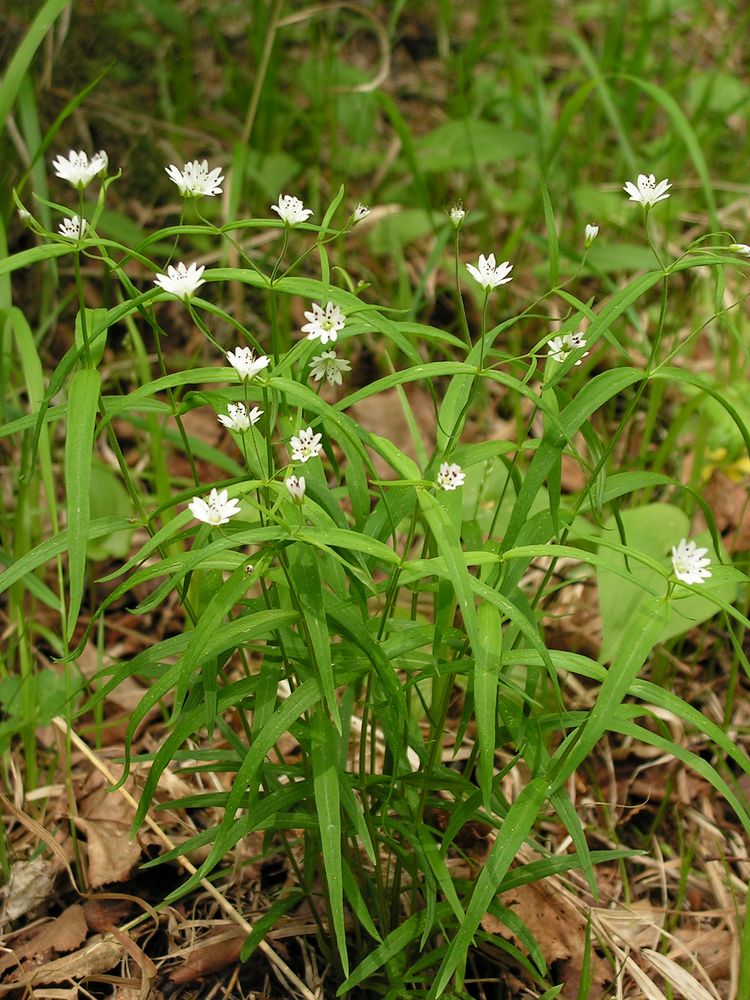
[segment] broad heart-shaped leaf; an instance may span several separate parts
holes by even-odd
[[[648,589],[660,593],[664,587],[663,578],[655,571],[634,560],[629,560],[629,570],[633,580],[631,584],[619,574],[598,567],[597,572],[598,590],[603,626],[603,637],[600,660],[606,662],[612,659],[622,635],[630,630],[638,608],[648,596]],[[660,503],[647,505],[622,512],[621,517],[625,529],[627,546],[654,558],[669,557],[672,546],[689,536],[689,521],[684,512],[675,506]],[[680,598],[680,592],[687,594],[686,590],[678,586],[668,619],[658,641],[663,642],[685,632],[716,614],[717,604],[698,593]],[[719,583],[709,579],[700,587],[731,604],[736,596],[736,584],[732,582]],[[601,547],[599,554],[603,562],[615,569],[627,571],[624,558],[620,553]],[[699,546],[706,546],[714,565],[718,560],[707,532],[695,539]],[[614,541],[619,541],[616,523],[610,518],[604,529]]]

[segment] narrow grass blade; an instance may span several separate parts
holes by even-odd
[[[4,127],[20,89],[23,79],[36,52],[57,18],[68,4],[69,0],[47,0],[37,14],[28,31],[13,56],[0,83],[0,126]]]
[[[463,967],[472,940],[502,880],[538,816],[547,795],[547,781],[538,777],[530,782],[512,805],[488,856],[470,899],[465,918],[451,941],[436,978],[428,995],[428,1000],[436,1000],[444,991],[453,975]]]
[[[323,566],[312,547],[304,544],[298,544],[291,549],[289,555],[290,569],[294,576],[296,589],[315,670],[320,679],[326,703],[337,730],[341,734],[341,723],[339,710],[336,698],[330,640],[323,597],[321,578],[321,567]]]
[[[474,651],[475,660],[474,675],[474,700],[479,748],[479,782],[484,809],[491,813],[491,800],[495,753],[498,686],[502,661],[502,619],[498,609],[488,604],[481,604],[477,612],[478,634],[478,646]]]
[[[319,705],[313,715],[310,726],[311,732],[311,756],[315,802],[318,817],[322,856],[326,879],[331,920],[338,953],[345,976],[349,976],[349,964],[346,941],[343,901],[342,846],[342,832],[338,764],[338,750],[339,736],[324,708]]]
[[[65,477],[67,504],[69,571],[69,590],[67,628],[66,639],[70,640],[75,629],[82,600],[86,562],[86,547],[90,524],[90,486],[94,433],[101,379],[100,373],[94,369],[82,369],[75,374],[70,382],[68,409],[68,430],[65,445]]]
[[[550,761],[549,770],[553,790],[561,786],[587,757],[607,729],[614,715],[659,638],[669,615],[669,602],[663,598],[644,600],[633,620],[632,630],[624,635],[617,653],[602,685],[594,707],[572,746],[566,742]]]

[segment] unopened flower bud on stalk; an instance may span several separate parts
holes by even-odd
[[[449,216],[452,224],[457,229],[461,226],[465,218],[466,213],[461,202],[458,202],[453,205],[449,211]]]
[[[285,480],[285,486],[294,502],[301,505],[304,499],[306,488],[306,484],[305,477],[299,477],[292,475]]]

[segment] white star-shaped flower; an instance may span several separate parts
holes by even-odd
[[[236,498],[228,499],[228,490],[218,491],[213,487],[207,500],[198,497],[194,497],[188,508],[196,519],[211,525],[217,526],[228,523],[231,518],[240,512],[239,502]]]
[[[92,156],[91,161],[83,150],[78,152],[71,150],[67,159],[60,154],[52,164],[57,176],[67,181],[77,189],[82,190],[87,187],[94,177],[106,170],[108,163],[107,154],[102,150]]]
[[[513,266],[507,261],[497,266],[494,254],[487,256],[481,254],[477,266],[467,263],[466,268],[474,279],[485,289],[491,289],[511,281],[510,272]]]
[[[585,226],[585,230],[584,237],[585,235],[584,245],[587,250],[591,246],[598,235],[599,231],[598,225],[588,224]]]
[[[79,219],[78,215],[73,215],[72,217],[63,219],[58,228],[58,233],[62,236],[71,239],[78,240],[86,229],[86,222]]]
[[[680,580],[689,584],[698,584],[711,577],[712,573],[707,568],[711,563],[711,559],[706,557],[707,548],[697,548],[695,541],[682,539],[677,547],[672,546],[672,561],[674,574]]]
[[[214,196],[222,193],[222,189],[219,185],[223,182],[222,168],[208,169],[208,163],[206,159],[202,161],[195,160],[186,163],[181,171],[176,165],[171,164],[164,169],[172,181],[177,185],[181,196],[186,197]]]
[[[323,380],[324,376],[330,385],[342,385],[342,373],[349,371],[352,365],[347,360],[337,358],[335,351],[325,351],[319,356],[315,356],[310,363],[312,377],[317,381]]]
[[[295,196],[281,194],[279,197],[278,205],[271,205],[273,211],[277,212],[281,219],[290,226],[294,226],[307,220],[309,216],[314,214],[312,210],[305,208],[303,202]]]
[[[623,189],[629,196],[629,200],[638,202],[648,209],[658,202],[665,200],[670,197],[668,190],[671,186],[670,182],[665,179],[657,183],[654,175],[638,174],[637,183],[626,182]]]
[[[313,340],[319,337],[322,345],[336,341],[338,333],[343,330],[346,322],[346,317],[343,311],[330,300],[324,308],[316,303],[312,304],[312,311],[304,313],[305,317],[310,321],[301,328],[303,333],[307,333],[309,339]]]
[[[459,465],[455,463],[450,464],[446,462],[441,464],[437,478],[437,482],[440,487],[447,491],[453,491],[464,484],[465,478],[465,474]]]
[[[563,363],[572,351],[585,348],[587,343],[582,331],[574,334],[567,334],[552,338],[548,343],[548,357],[557,362]],[[575,363],[576,366],[580,365],[582,361],[589,353],[587,350]]]
[[[183,262],[179,262],[177,267],[167,265],[167,275],[160,274],[154,279],[154,283],[161,287],[164,291],[170,293],[183,300],[189,299],[206,280],[201,277],[206,267],[191,263],[188,268]]]
[[[255,358],[252,349],[248,347],[239,347],[233,352],[227,352],[227,359],[237,372],[241,380],[250,380],[269,365],[269,358],[263,355]]]
[[[299,477],[292,475],[286,479],[284,484],[295,503],[302,504],[306,490],[306,484],[305,477]]]
[[[239,402],[235,404],[227,404],[228,415],[219,414],[218,417],[219,422],[228,429],[242,434],[246,431],[259,420],[264,411],[255,406],[248,414],[245,403]]]
[[[291,440],[292,450],[292,460],[304,463],[310,459],[317,456],[321,453],[322,449],[320,442],[322,438],[322,433],[314,433],[311,427],[299,431],[297,436],[292,436]]]
[[[353,219],[355,223],[361,222],[371,214],[371,209],[367,206],[359,202],[353,214]]]
[[[732,243],[728,248],[728,250],[745,255],[750,256],[750,245],[741,243]]]

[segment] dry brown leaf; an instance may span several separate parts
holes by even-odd
[[[6,899],[0,923],[14,921],[33,910],[48,899],[59,870],[59,865],[40,856],[31,861],[16,861],[11,867]]]
[[[85,919],[90,930],[96,932],[104,932],[131,913],[135,906],[135,901],[117,899],[95,899],[87,902],[83,908]]]
[[[722,924],[716,927],[680,927],[674,930],[671,938],[670,957],[675,960],[693,958],[699,962],[714,983],[730,976],[732,951],[739,943],[728,926]]]
[[[88,873],[89,883],[92,888],[98,888],[109,883],[126,881],[141,859],[141,846],[137,841],[131,840],[127,831],[120,824],[103,821],[94,822],[76,816],[75,820],[76,826],[86,835],[88,860]]]
[[[704,488],[703,494],[714,515],[717,527],[720,533],[725,536],[724,540],[730,553],[736,551],[747,551],[750,547],[750,505],[746,483],[734,481],[719,470],[715,470],[710,480]]]
[[[23,952],[25,956],[35,955],[52,950],[60,953],[69,952],[79,947],[86,938],[88,930],[82,907],[78,904],[72,904],[55,919],[43,926],[39,931],[24,947]]]
[[[563,999],[577,996],[584,959],[584,938],[582,918],[564,894],[556,889],[554,880],[546,880],[521,886],[502,895],[501,902],[518,916],[534,937],[548,966],[558,962],[559,975],[565,986],[560,995]],[[603,996],[605,984],[611,980],[611,969],[593,950],[591,954],[592,985],[589,994],[590,1000]],[[484,930],[507,937],[513,937],[503,923],[487,913],[481,923]]]
[[[247,935],[237,928],[220,927],[210,934],[197,946],[190,951],[184,964],[170,973],[171,983],[178,984],[190,982],[218,971],[238,961],[243,943]]]
[[[80,979],[109,971],[123,956],[123,947],[109,936],[98,936],[89,941],[85,947],[62,958],[43,964],[28,974],[27,982],[31,985],[63,982],[69,979]]]

